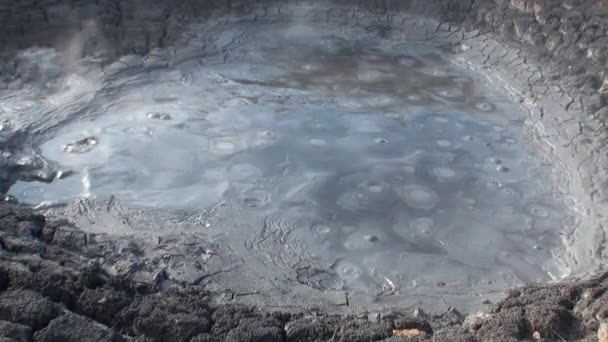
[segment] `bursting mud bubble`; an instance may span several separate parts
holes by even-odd
[[[437,1],[376,5],[341,2],[276,4],[233,1],[228,5],[185,1],[179,6],[158,3],[141,12],[142,4],[101,2],[75,6],[48,5],[39,24],[32,8],[0,3],[0,13],[30,13],[24,25],[7,18],[0,86],[1,185],[5,201],[0,206],[0,308],[13,307],[20,300],[44,304],[36,322],[8,309],[0,319],[30,326],[39,341],[79,334],[61,327],[77,324],[99,338],[145,337],[151,340],[371,340],[406,337],[493,339],[576,339],[608,329],[597,313],[605,277],[570,283],[574,276],[587,278],[604,268],[606,155],[602,149],[608,87],[599,40],[606,6],[598,1],[564,5],[522,1]],[[34,31],[67,10],[66,23]],[[576,25],[584,34],[577,40],[568,40]],[[576,45],[575,60],[560,58]],[[555,12],[573,10],[556,24]],[[78,275],[83,281],[66,280],[65,274]],[[179,322],[167,328],[154,320]],[[47,272],[54,285],[44,287]],[[559,40],[551,29],[558,24]]]

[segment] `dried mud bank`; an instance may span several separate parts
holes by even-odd
[[[575,261],[573,268],[574,273],[585,272],[589,261],[594,260],[600,269],[605,262],[604,249],[606,242],[606,219],[605,214],[607,181],[605,141],[606,135],[605,123],[608,110],[608,75],[607,52],[605,48],[608,21],[606,15],[606,3],[601,1],[505,1],[501,2],[477,2],[473,7],[472,15],[465,20],[473,25],[477,25],[492,36],[479,36],[473,44],[462,43],[461,50],[468,50],[475,44],[481,43],[481,54],[475,51],[463,53],[463,62],[481,65],[484,70],[498,78],[503,85],[523,102],[530,112],[527,122],[531,133],[544,149],[549,161],[557,165],[567,181],[560,190],[572,197],[572,205],[582,215],[579,227],[565,235],[565,239]],[[490,37],[506,42],[512,42],[507,49],[493,41]],[[586,266],[577,269],[576,261]]]
[[[298,3],[167,1],[152,6],[135,1],[57,2],[0,1],[0,22],[3,27],[3,53],[7,58],[0,75],[2,88],[33,87],[41,94],[63,77],[64,69],[30,73],[32,61],[17,58],[14,50],[36,45],[60,46],[69,41],[60,65],[73,70],[88,70],[93,77],[109,77],[131,66],[145,72],[170,65],[172,52],[199,50],[205,53],[186,56],[203,59],[218,50],[223,59],[230,59],[233,45],[244,37],[238,33],[197,32],[196,21],[207,20],[229,25],[230,20],[272,22],[300,17],[365,31],[368,36],[396,40],[417,38],[450,47],[454,54],[453,62],[483,74],[530,110],[525,133],[542,148],[548,161],[557,167],[565,181],[558,190],[579,213],[579,221],[563,234],[565,249],[564,264],[555,271],[555,277],[596,275],[584,280],[567,280],[558,284],[514,290],[496,304],[489,303],[485,314],[462,315],[456,310],[479,309],[487,296],[474,301],[452,297],[442,309],[441,298],[433,300],[432,309],[447,313],[437,316],[414,311],[416,300],[390,295],[374,299],[334,293],[319,293],[304,282],[295,293],[287,289],[268,300],[265,292],[281,292],[271,285],[253,293],[220,285],[240,279],[229,271],[240,262],[230,254],[217,254],[217,247],[204,236],[180,233],[146,236],[136,234],[138,225],[170,225],[171,219],[155,224],[156,216],[123,207],[113,201],[97,202],[84,199],[47,212],[48,219],[11,204],[2,204],[0,246],[0,321],[0,332],[8,341],[111,340],[172,341],[303,341],[334,340],[338,341],[397,340],[606,340],[606,276],[598,276],[606,259],[606,209],[608,178],[605,123],[608,115],[608,49],[606,4],[601,1],[496,1],[372,2],[335,1],[329,5]],[[3,112],[2,141],[2,181],[3,193],[16,180],[52,181],[59,171],[36,153],[35,145],[56,130],[35,116],[22,117]],[[390,312],[337,316],[327,313],[338,308],[386,307],[386,303],[392,303]],[[69,108],[50,108],[52,122],[70,122]],[[313,294],[329,305],[318,310],[301,309]],[[92,230],[93,219],[111,224],[115,234]],[[435,21],[412,19],[412,13],[434,17]],[[294,303],[295,307],[272,308],[278,301]],[[85,67],[75,62],[85,55],[90,57]],[[234,305],[242,302],[260,307]],[[228,8],[233,16],[222,16]]]
[[[0,208],[0,239],[2,246],[0,265],[0,341],[258,341],[370,341],[375,340],[398,341],[510,341],[539,340],[552,341],[567,340],[604,341],[606,330],[608,276],[577,282],[568,282],[542,287],[513,290],[490,311],[467,316],[452,308],[440,315],[429,315],[420,310],[397,310],[381,313],[363,313],[344,316],[328,314],[324,310],[300,309],[276,311],[231,304],[219,305],[213,302],[204,286],[191,285],[160,292],[165,274],[155,274],[153,282],[139,282],[131,277],[110,275],[101,264],[100,245],[96,246],[87,234],[65,221],[47,222],[44,217],[24,208],[3,204]],[[118,242],[106,240],[106,245]]]

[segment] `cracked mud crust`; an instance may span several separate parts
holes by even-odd
[[[116,276],[105,271],[98,247],[90,243],[92,235],[84,233],[65,221],[47,222],[43,216],[13,205],[1,204],[0,209],[0,240],[2,248],[0,263],[0,337],[5,341],[324,341],[368,341],[375,340],[398,341],[450,341],[595,340],[598,333],[603,331],[608,312],[608,274],[577,282],[572,281],[543,287],[511,290],[506,297],[487,311],[465,315],[451,307],[441,314],[428,314],[421,310],[394,310],[390,312],[364,312],[348,315],[329,314],[322,310],[299,308],[277,310],[213,303],[210,291],[203,286],[189,285],[162,291],[163,274],[152,275],[152,282],[141,282],[130,274]]]
[[[167,66],[173,53],[195,49],[227,59],[234,58],[231,47],[246,35],[221,30],[232,21],[273,22],[301,16],[397,41],[414,36],[447,47],[453,54],[453,62],[488,76],[488,80],[528,109],[525,132],[564,179],[556,192],[565,195],[578,216],[577,223],[563,232],[564,255],[556,256],[565,263],[554,274],[562,283],[514,290],[481,298],[432,298],[425,303],[433,314],[416,309],[419,299],[388,295],[380,298],[317,291],[307,286],[277,289],[276,281],[252,291],[247,290],[260,273],[234,274],[244,260],[222,250],[207,236],[181,232],[138,234],[142,226],[166,227],[180,220],[126,208],[112,199],[101,203],[84,199],[61,206],[42,208],[48,218],[5,202],[0,207],[0,341],[124,341],[303,341],[436,340],[441,341],[608,340],[608,325],[605,293],[608,281],[601,272],[606,261],[606,203],[608,199],[608,154],[606,150],[608,105],[608,2],[599,0],[383,1],[286,2],[266,1],[159,1],[152,6],[142,1],[0,1],[1,46],[0,89],[12,89],[34,83],[46,86],[62,76],[49,71],[29,74],[14,51],[34,46],[60,46],[75,32],[85,37],[72,59],[89,56],[88,73],[108,78],[125,70],[143,72]],[[36,116],[22,117],[1,110],[0,147],[0,185],[3,193],[17,180],[51,181],[62,174],[36,153],[37,144],[57,128]],[[69,116],[70,108],[49,108],[47,120],[66,124],[77,119]],[[349,306],[361,313],[346,316],[332,315]],[[215,31],[197,30],[199,22],[214,22]],[[110,229],[96,230],[93,219],[103,223]]]

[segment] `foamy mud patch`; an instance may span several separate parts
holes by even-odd
[[[9,193],[31,206],[54,200],[65,201],[70,218],[101,230],[115,221],[142,234],[161,234],[168,229],[204,235],[219,246],[218,268],[228,259],[231,271],[203,281],[219,288],[237,287],[272,299],[273,290],[293,288],[302,298],[337,293],[359,293],[371,296],[439,293],[467,298],[521,284],[547,281],[561,243],[560,228],[574,216],[556,190],[551,170],[533,150],[522,134],[521,109],[471,72],[454,66],[440,45],[414,43],[395,46],[380,39],[341,40],[343,34],[323,25],[304,31],[281,31],[281,24],[239,24],[252,38],[233,45],[228,30],[223,37],[231,47],[228,56],[172,64],[172,54],[163,68],[125,58],[121,71],[113,73],[77,119],[59,123],[38,147],[42,156],[73,175],[48,184],[17,182]],[[25,113],[38,110],[35,104],[24,104],[18,109]],[[78,105],[78,98],[55,99]],[[143,219],[152,212],[157,222]],[[235,282],[237,273],[248,281]],[[120,202],[123,209],[111,209]],[[125,219],[131,212],[137,219]]]

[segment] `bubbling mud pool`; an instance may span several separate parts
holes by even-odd
[[[289,237],[275,248],[292,248],[299,259],[313,261],[318,267],[298,268],[297,280],[320,289],[353,290],[376,293],[423,284],[441,286],[473,286],[497,281],[511,284],[545,282],[554,277],[552,260],[561,246],[560,231],[573,219],[556,190],[552,169],[530,148],[523,134],[520,108],[498,93],[482,79],[449,63],[449,57],[440,47],[419,43],[385,44],[380,40],[349,41],[332,35],[278,34],[259,28],[253,45],[243,45],[233,59],[206,58],[204,62],[181,63],[143,73],[129,68],[126,56],[121,69],[85,110],[96,114],[58,128],[51,138],[40,145],[41,155],[74,174],[47,184],[17,182],[11,189],[11,194],[28,204],[79,198],[113,196],[132,207],[209,213],[201,230],[214,229],[237,246],[233,231],[254,235],[274,224]]]

